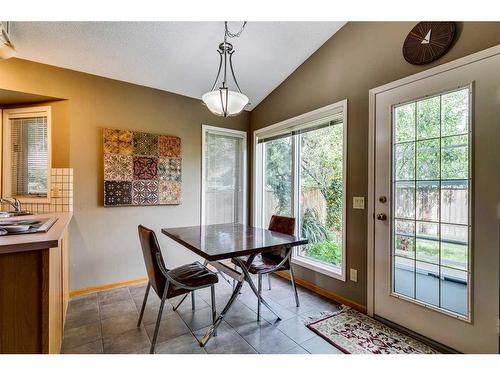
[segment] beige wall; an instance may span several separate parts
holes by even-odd
[[[367,196],[368,134],[368,93],[370,89],[432,67],[487,48],[500,43],[500,22],[494,23],[467,22],[459,23],[455,43],[446,55],[436,62],[422,67],[414,66],[405,62],[401,52],[403,40],[415,23],[373,22],[349,22],[304,63],[263,101],[258,107],[250,113],[251,131],[344,99],[348,99],[348,157],[347,180],[347,273],[351,267],[358,270],[358,282],[342,282],[299,267],[296,275],[303,278],[355,302],[366,305],[366,257],[367,223],[366,211],[352,209],[352,196]]]
[[[0,61],[0,88],[66,99],[61,102],[53,103],[55,110],[54,118],[53,159],[54,167],[74,167],[74,216],[71,226],[71,289],[76,289],[126,280],[145,276],[145,271],[137,237],[137,225],[141,223],[159,231],[161,227],[189,225],[198,225],[200,216],[201,123],[247,130],[250,115],[246,113],[231,119],[224,119],[211,115],[200,101],[171,93],[59,68],[18,59]],[[130,207],[103,208],[102,127],[138,130],[178,136],[182,138],[183,176],[183,204],[176,206]],[[171,267],[194,258],[189,252],[175,245],[160,234],[159,238],[165,252],[167,265]]]

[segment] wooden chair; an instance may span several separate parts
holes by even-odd
[[[204,288],[211,287],[212,317],[214,322],[216,318],[215,291],[215,285],[218,281],[218,276],[203,265],[198,262],[196,262],[169,270],[165,266],[165,265],[155,232],[139,224],[138,230],[141,246],[148,275],[148,282],[137,325],[140,326],[151,286],[161,300],[153,337],[151,343],[150,354],[154,353],[158,333],[165,301],[170,298],[190,293],[195,290]]]

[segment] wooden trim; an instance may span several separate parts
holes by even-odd
[[[364,306],[355,302],[345,298],[331,291],[325,289],[313,283],[303,279],[295,276],[295,280],[296,284],[301,286],[318,294],[334,301],[345,305],[355,309],[366,315],[367,310],[366,306]],[[289,272],[279,271],[274,273],[275,274],[283,278],[290,280]]]
[[[69,297],[72,298],[97,292],[114,289],[126,286],[130,286],[139,284],[144,283],[148,281],[148,277],[144,277],[140,278],[134,279],[109,284],[106,284],[74,290],[70,291]]]

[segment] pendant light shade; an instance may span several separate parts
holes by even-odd
[[[241,93],[224,88],[206,93],[201,98],[210,111],[216,115],[225,117],[234,116],[240,113],[245,107],[248,104],[249,100],[247,96]]]
[[[233,45],[227,42],[227,37],[239,37],[247,22],[244,22],[240,31],[236,34],[230,33],[227,27],[227,22],[225,22],[225,30],[224,41],[220,43],[217,51],[219,54],[219,65],[216,79],[210,91],[202,95],[202,100],[209,110],[216,115],[226,117],[234,116],[240,113],[249,102],[249,98],[241,92],[240,88],[236,79],[232,62],[232,56],[234,53]],[[229,71],[237,91],[229,89],[228,84],[228,71]],[[219,88],[216,89],[220,77],[222,77]]]

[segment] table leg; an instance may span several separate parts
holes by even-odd
[[[208,330],[204,336],[200,341],[200,346],[203,347],[205,346],[220,324],[222,320],[229,310],[235,301],[243,285],[243,281],[239,281],[236,286],[233,292],[226,305],[217,318],[214,323],[210,326]]]
[[[233,291],[228,301],[223,309],[217,318],[209,328],[205,335],[200,341],[200,345],[201,347],[205,346],[210,339],[214,334],[220,324],[222,320],[229,310],[237,298],[243,285],[243,283],[246,278],[247,277],[238,279],[238,282],[233,289]],[[254,261],[255,255],[253,255],[248,257],[246,264],[249,265]]]
[[[254,284],[250,274],[248,271],[248,266],[252,263],[248,264],[249,263],[245,264],[241,259],[235,258],[235,261],[242,270],[245,276],[245,280],[247,281],[253,292],[262,304],[264,304],[277,318],[277,320],[281,320],[281,319],[277,313],[272,309],[268,303],[261,295]]]
[[[254,284],[248,271],[248,269],[252,263],[255,257],[255,255],[250,256],[244,261],[238,258],[235,258],[236,264],[243,270],[244,280],[238,280],[228,301],[223,309],[213,324],[209,328],[205,335],[200,341],[200,345],[201,347],[205,346],[212,336],[233,304],[236,300],[243,286],[243,282],[247,281],[251,288],[253,292],[257,297],[260,301],[263,304],[276,316],[278,320],[282,320],[279,316],[270,306],[258,292]]]

